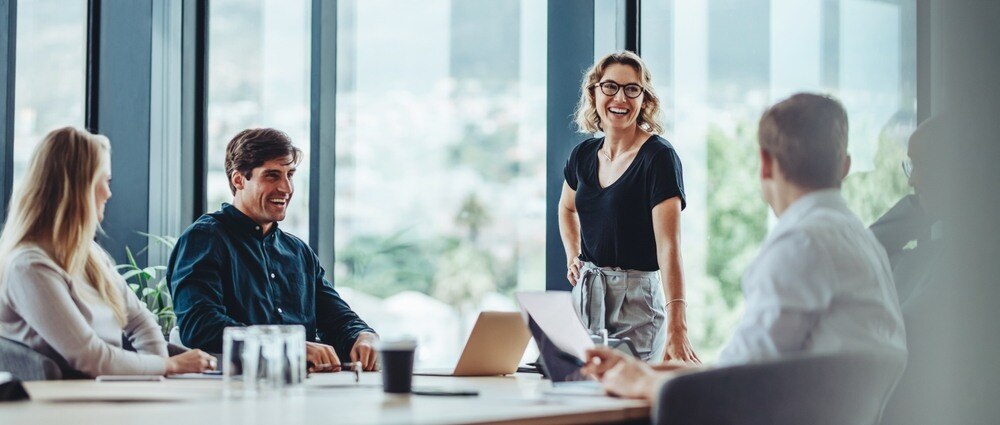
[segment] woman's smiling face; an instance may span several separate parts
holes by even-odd
[[[637,125],[637,121],[644,101],[645,93],[640,94],[634,98],[629,98],[626,94],[625,85],[637,85],[642,88],[642,81],[638,71],[629,65],[619,64],[611,64],[605,70],[602,77],[594,88],[595,98],[595,108],[601,120],[601,127],[606,133],[609,129],[622,130],[631,129]],[[610,96],[606,94],[600,85],[609,82],[618,84],[618,92]]]

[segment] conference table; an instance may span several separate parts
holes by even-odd
[[[458,377],[414,376],[414,387],[446,389],[473,389],[479,391],[477,396],[390,395],[383,392],[379,372],[364,372],[356,384],[353,372],[311,374],[302,386],[290,390],[263,392],[254,395],[232,394],[219,379],[168,379],[158,382],[99,382],[91,380],[24,382],[32,400],[0,403],[0,424],[143,425],[167,424],[171,425],[358,424],[445,424],[468,423],[538,424],[648,423],[651,408],[647,402],[595,395],[564,394],[536,374],[518,374],[500,377]]]

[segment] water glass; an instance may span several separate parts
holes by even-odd
[[[227,395],[254,395],[260,392],[272,392],[300,386],[306,378],[306,362],[305,329],[300,325],[256,325],[244,328],[236,327],[225,328],[223,335],[223,380]]]
[[[282,325],[280,327],[285,340],[285,355],[287,360],[288,370],[288,377],[287,381],[289,385],[296,386],[304,383],[307,373],[306,343],[305,328],[301,325]]]
[[[261,325],[249,327],[259,339],[259,346],[257,368],[255,376],[255,385],[258,390],[270,391],[283,389],[297,386],[303,383],[306,375],[305,336],[305,329],[300,325]]]
[[[256,377],[260,343],[255,330],[243,327],[226,327],[223,332],[223,349],[221,364],[224,388],[227,396],[235,396],[245,394],[251,394],[256,390],[255,381],[252,377]]]

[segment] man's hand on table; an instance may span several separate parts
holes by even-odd
[[[311,365],[308,372],[330,372],[339,371],[341,367],[341,363],[333,347],[325,344],[306,341],[306,359]]]
[[[376,334],[368,332],[361,332],[358,336],[350,352],[350,357],[352,362],[360,362],[364,371],[375,371],[377,367],[377,353],[375,349],[375,345],[378,339]]]

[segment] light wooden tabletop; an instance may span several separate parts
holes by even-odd
[[[25,402],[0,403],[0,420],[1,424],[144,425],[167,424],[171,425],[344,424],[441,424],[460,423],[575,424],[621,422],[649,419],[650,409],[646,402],[601,396],[549,395],[550,383],[533,374],[521,374],[505,377],[467,378],[420,376],[414,377],[414,385],[423,387],[476,389],[480,395],[471,397],[444,396],[390,395],[383,393],[379,373],[364,373],[357,385],[351,373],[313,374],[302,388],[280,394],[259,394],[254,397],[225,396],[222,382],[218,380],[168,380],[157,382],[40,381],[24,383],[33,400]]]

